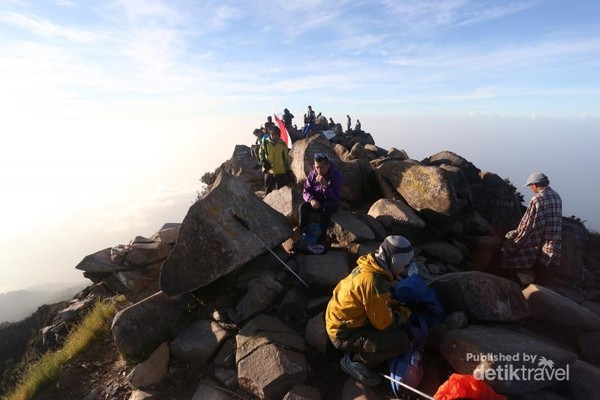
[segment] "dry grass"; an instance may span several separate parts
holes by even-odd
[[[59,378],[69,360],[85,351],[93,341],[109,330],[111,322],[117,310],[117,301],[110,302],[98,302],[90,312],[84,317],[80,323],[67,337],[62,348],[56,351],[47,352],[35,362],[29,366],[13,390],[6,396],[5,400],[31,400],[42,389]]]

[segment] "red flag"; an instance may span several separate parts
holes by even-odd
[[[280,129],[281,133],[281,138],[288,146],[289,148],[288,139],[288,134],[284,124],[282,120],[275,114],[274,115],[275,119]]]

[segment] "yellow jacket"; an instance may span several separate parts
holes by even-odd
[[[273,174],[283,174],[290,170],[290,162],[287,145],[281,139],[274,143],[268,138],[262,142],[260,149],[259,157],[261,161],[268,160],[271,165],[271,167],[268,173]]]
[[[352,330],[370,325],[378,330],[385,330],[405,322],[411,314],[409,309],[399,306],[392,309],[391,288],[392,278],[391,273],[380,266],[374,258],[374,254],[370,253],[358,259],[357,265],[349,275],[338,283],[328,304],[325,317],[327,331],[330,336],[344,338],[348,337]]]

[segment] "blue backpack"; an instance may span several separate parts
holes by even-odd
[[[419,382],[406,381],[414,378],[408,374],[409,366],[419,367],[421,352],[426,342],[429,329],[433,325],[442,321],[444,316],[443,308],[435,291],[427,285],[420,275],[414,274],[402,280],[392,288],[392,297],[411,310],[411,315],[406,324],[411,341],[408,350],[401,355],[389,360],[390,375],[393,379],[407,384],[415,387]],[[400,385],[390,380],[392,391],[396,397],[401,397]]]

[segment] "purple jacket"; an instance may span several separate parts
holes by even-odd
[[[321,184],[316,181],[316,172],[314,168],[309,174],[307,179],[304,184],[303,189],[303,199],[307,202],[314,198],[318,201],[321,202],[325,200],[333,202],[337,205],[339,205],[341,201],[342,183],[342,176],[333,163],[330,163],[330,169],[326,176],[328,186],[326,190]]]

